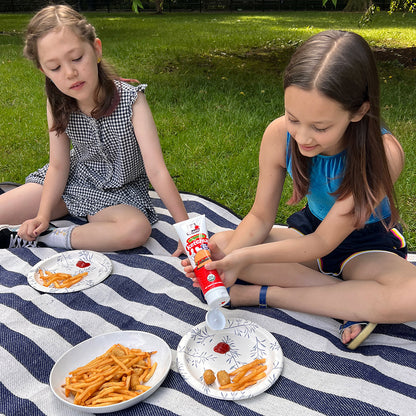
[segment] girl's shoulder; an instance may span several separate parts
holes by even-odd
[[[287,129],[286,128],[285,116],[281,116],[277,118],[270,122],[266,129],[265,133],[270,133],[275,135],[277,134],[286,136]]]
[[[382,136],[383,144],[387,154],[387,156],[391,153],[398,155],[401,155],[401,157],[404,157],[404,152],[402,147],[400,143],[396,137],[389,131],[385,129],[382,129]]]
[[[117,107],[117,111],[125,113],[130,119],[132,115],[132,110],[138,101],[138,97],[142,95],[144,96],[147,84],[133,85],[125,81],[116,79],[114,83],[116,87],[116,93],[117,97],[116,104],[114,108],[115,110]]]
[[[114,80],[114,82],[116,86],[118,94],[122,96],[128,97],[134,102],[140,92],[144,94],[147,87],[147,84],[145,84],[133,85],[121,79],[122,80]]]
[[[262,154],[267,158],[271,158],[275,160],[276,163],[283,167],[286,167],[286,159],[287,137],[287,133],[286,124],[284,116],[281,116],[270,123],[267,127],[264,133],[262,141],[261,150]]]
[[[383,143],[388,163],[393,179],[396,180],[400,174],[404,166],[404,162],[405,156],[404,151],[400,143],[394,135],[388,130],[383,130],[382,135]]]
[[[402,147],[399,141],[394,135],[393,133],[388,130],[384,128],[381,129],[381,130],[383,142],[385,146],[391,146],[402,149]]]
[[[270,140],[274,142],[284,143],[286,146],[287,136],[287,130],[286,126],[285,117],[281,116],[272,121],[267,127],[264,133],[264,140]]]
[[[147,87],[147,84],[143,84],[136,80],[120,78],[121,79],[114,79],[114,82],[117,87],[118,88],[123,90],[138,91],[142,91],[144,92]],[[134,85],[131,83],[135,83],[139,85]]]

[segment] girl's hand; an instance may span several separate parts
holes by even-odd
[[[187,258],[181,261],[181,265],[183,266],[186,277],[190,278],[193,282],[193,286],[196,287],[200,287],[200,286],[194,272],[190,262],[189,258]],[[211,259],[222,259],[225,255],[218,247],[215,243],[208,242],[208,248],[210,249],[211,255]]]
[[[237,279],[238,275],[245,265],[236,251],[226,256],[223,251],[214,243],[210,242],[208,245],[211,252],[211,257],[213,261],[205,265],[206,270],[217,270],[226,287],[229,287],[233,285]],[[186,277],[190,278],[193,282],[193,287],[200,287],[197,280],[189,259],[188,258],[181,261],[181,265],[183,266]]]
[[[189,259],[187,258],[183,260],[181,260],[181,265],[183,266],[184,270],[185,276],[189,278],[193,281],[193,286],[196,287],[200,287],[194,273]]]
[[[213,243],[210,248],[213,254],[213,258],[218,259],[205,265],[206,270],[212,270],[216,269],[222,279],[225,286],[228,287],[232,286],[235,282],[240,274],[241,270],[246,266],[241,255],[238,254],[238,250],[234,251],[227,255],[226,255],[216,246]]]
[[[39,235],[49,227],[49,221],[46,220],[40,217],[35,217],[35,218],[27,220],[23,222],[18,231],[18,236],[23,239],[28,241],[32,241],[36,239]]]

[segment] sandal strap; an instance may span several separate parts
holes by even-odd
[[[349,328],[350,326],[357,325],[365,326],[369,324],[369,322],[367,321],[348,321],[340,325],[339,330],[340,335],[342,335],[345,329]]]
[[[267,292],[268,286],[262,286],[260,290],[259,297],[259,307],[262,308],[267,308],[266,296]]]

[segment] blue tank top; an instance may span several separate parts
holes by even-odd
[[[310,210],[318,219],[322,221],[332,207],[336,200],[336,196],[330,195],[334,192],[337,191],[343,179],[346,152],[345,150],[333,156],[319,155],[312,158],[309,192],[306,196]],[[378,216],[371,215],[366,223],[373,223],[389,217],[391,214],[389,202],[386,196],[377,208]],[[287,170],[292,178],[292,161],[290,149],[290,134],[287,132],[286,162]],[[383,129],[382,132],[384,135],[387,131]]]

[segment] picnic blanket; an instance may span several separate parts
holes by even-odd
[[[58,295],[38,292],[27,283],[27,272],[39,261],[60,252],[50,248],[0,249],[0,414],[8,416],[67,416],[81,415],[60,402],[49,388],[49,373],[59,357],[75,345],[91,337],[119,330],[134,330],[150,332],[164,339],[172,350],[173,357],[171,369],[160,388],[146,400],[116,414],[123,415],[247,415],[334,415],[392,415],[416,415],[416,322],[394,325],[378,325],[373,333],[357,351],[350,351],[341,344],[338,334],[339,322],[333,319],[279,309],[250,307],[224,310],[226,318],[242,318],[256,323],[270,332],[281,346],[284,356],[283,370],[276,382],[265,392],[251,399],[231,401],[208,397],[189,386],[179,372],[175,358],[178,345],[182,337],[195,326],[204,321],[207,307],[201,300],[200,293],[184,275],[179,259],[169,255],[176,249],[177,239],[170,215],[155,192],[150,192],[160,219],[155,225],[150,239],[144,247],[124,252],[106,253],[113,263],[113,273],[101,283],[84,291]],[[237,227],[240,219],[226,208],[201,196],[181,193],[189,215],[206,214],[209,234]],[[82,222],[77,218],[65,218],[54,225]]]

